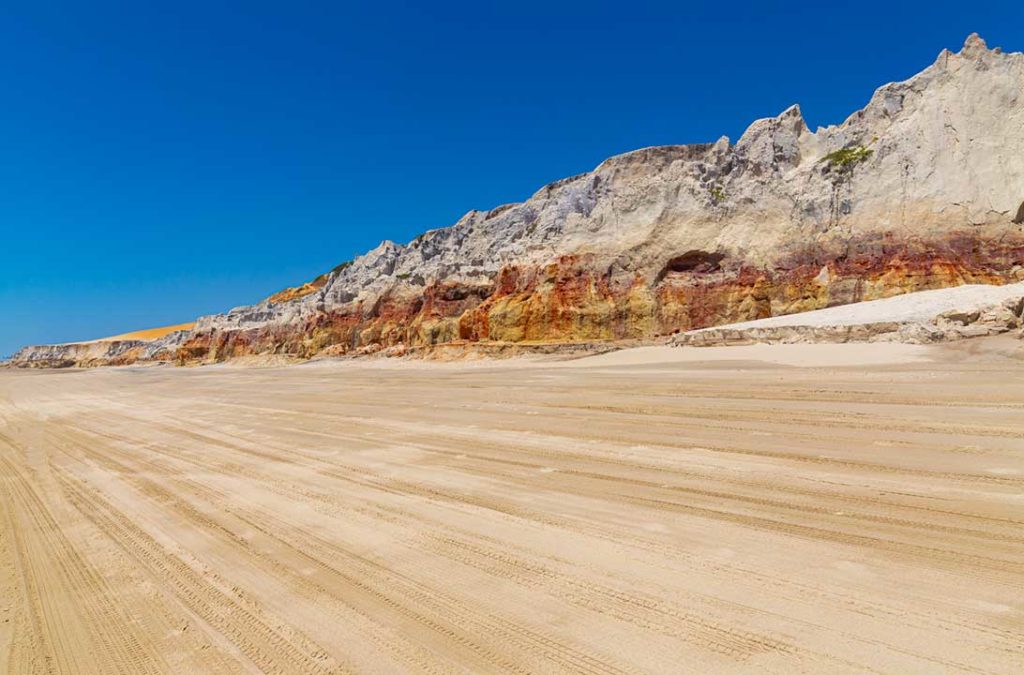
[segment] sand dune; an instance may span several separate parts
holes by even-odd
[[[810,368],[777,363],[793,357],[764,346],[725,358],[687,359],[692,350],[626,352],[567,363],[441,364],[380,368],[371,363],[318,363],[288,368],[120,369],[50,373],[0,370],[0,671],[13,673],[656,672],[1022,672],[1024,606],[1024,361],[920,347],[863,367],[823,352]]]
[[[943,312],[958,311],[968,312],[996,305],[1004,301],[1024,297],[1024,282],[1004,285],[991,285],[973,284],[908,293],[884,299],[852,303],[823,309],[713,327],[703,330],[783,327],[788,326],[809,326],[813,327],[844,326],[889,322],[929,322]]]
[[[123,340],[142,340],[146,341],[159,339],[173,332],[190,329],[195,325],[194,322],[190,322],[180,324],[147,329],[122,334],[96,340],[98,342],[105,342]]]

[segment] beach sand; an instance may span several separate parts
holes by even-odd
[[[1015,342],[996,340],[964,346],[786,345],[704,349],[641,348],[570,361],[439,363],[396,361],[319,362],[280,368],[132,368],[39,372],[0,370],[0,673],[646,672],[937,672],[1016,673],[1024,671],[1024,368]]]

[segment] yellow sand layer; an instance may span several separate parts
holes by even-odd
[[[181,330],[186,330],[190,329],[194,326],[194,322],[180,324],[146,329],[122,334],[100,339],[99,341],[132,340],[155,340],[165,336],[170,333]]]

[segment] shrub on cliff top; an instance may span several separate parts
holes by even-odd
[[[825,156],[823,161],[827,162],[831,166],[835,167],[841,171],[850,171],[856,165],[866,160],[872,156],[874,150],[858,145],[848,147],[832,152]]]

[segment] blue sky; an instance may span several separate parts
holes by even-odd
[[[931,63],[942,47],[957,49],[972,30],[1010,51],[1024,50],[1024,2],[603,2],[287,2],[68,3],[39,1],[0,9],[0,356],[26,343],[71,341],[171,323],[253,302],[283,287],[307,280],[386,239],[405,242],[424,230],[450,224],[468,210],[522,200],[548,181],[591,169],[607,156],[649,145],[712,141],[725,134],[735,140],[752,120],[800,103],[811,127],[840,122],[884,82],[906,78]]]

